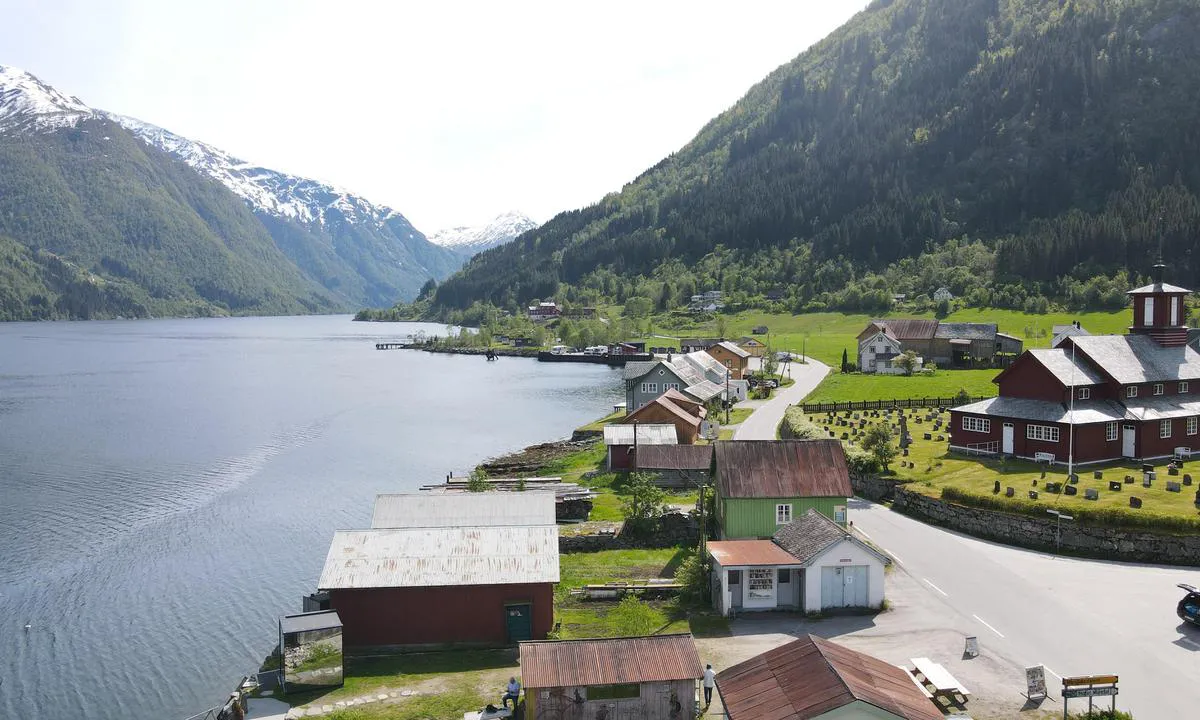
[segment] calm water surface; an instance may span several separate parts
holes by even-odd
[[[489,363],[480,358],[373,349],[375,340],[397,340],[421,326],[352,323],[347,316],[0,325],[0,718],[181,719],[218,703],[275,644],[277,615],[300,611],[300,596],[314,589],[333,530],[369,526],[372,498],[378,492],[412,490],[502,452],[564,436],[574,427],[606,413],[621,397],[619,372],[601,366],[541,363],[512,357]]]

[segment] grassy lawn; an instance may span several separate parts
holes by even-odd
[[[938,431],[934,431],[928,421],[918,425],[910,414],[909,429],[914,438],[909,457],[898,457],[892,466],[895,478],[909,481],[908,489],[934,497],[941,497],[944,489],[952,488],[978,499],[964,501],[970,504],[998,505],[998,509],[1042,517],[1047,509],[1061,509],[1075,516],[1079,524],[1121,525],[1170,532],[1200,532],[1200,510],[1193,503],[1197,486],[1185,487],[1181,493],[1166,492],[1165,484],[1168,479],[1165,462],[1157,465],[1158,477],[1153,488],[1142,488],[1140,463],[1116,463],[1078,468],[1078,494],[1073,496],[1045,491],[1046,482],[1067,483],[1066,467],[1057,465],[1047,469],[1045,478],[1040,477],[1042,467],[1028,461],[975,458],[949,454],[946,441],[937,442]],[[1135,484],[1122,484],[1122,491],[1109,491],[1108,483],[1113,480],[1122,481],[1126,475],[1135,476]],[[1142,498],[1143,506],[1139,511],[1127,507],[1130,494]],[[1097,489],[1099,500],[1085,500],[1085,489]],[[826,422],[826,414],[810,414],[810,418],[823,427]],[[1005,498],[1003,488],[1014,487],[1015,498]],[[993,487],[996,480],[1001,482],[1002,493],[994,496]],[[1039,492],[1038,500],[1029,500],[1028,493],[1031,489]],[[1184,469],[1197,477],[1200,466]],[[848,428],[833,426],[839,437]],[[1093,470],[1103,471],[1102,479],[1093,478]],[[933,440],[923,440],[924,432],[932,432]],[[949,412],[940,415],[944,423],[949,421]],[[923,418],[928,411],[910,411]],[[911,463],[914,467],[900,467],[901,462]],[[881,420],[869,417],[868,425]]]
[[[750,329],[757,325],[767,325],[770,335],[757,336],[776,350],[802,351],[827,364],[838,366],[844,348],[853,359],[856,354],[857,336],[874,316],[842,313],[772,314],[759,311],[748,311],[722,316],[726,326],[726,336],[734,339],[750,335]],[[1011,310],[970,308],[953,312],[944,320],[955,322],[996,322],[1000,331],[1024,339],[1026,348],[1049,347],[1051,326],[1078,320],[1093,334],[1123,332],[1130,322],[1129,311],[1073,313],[1066,312],[1031,315]],[[665,335],[716,337],[717,321],[693,322],[686,318],[661,316],[655,319],[656,332]],[[933,317],[930,313],[920,314],[899,310],[882,317]]]
[[[964,389],[972,396],[995,396],[998,388],[990,381],[1001,372],[995,369],[980,370],[938,370],[932,375],[901,376],[852,373],[848,374],[830,373],[816,389],[804,401],[808,403],[829,402],[866,401],[930,397],[952,398],[960,389]]]
[[[728,422],[725,421],[725,417],[723,413],[719,414],[719,419],[722,423],[731,425],[735,424],[739,424],[743,422],[754,412],[754,408],[740,408],[736,407],[730,410]]]
[[[482,650],[475,649],[425,653],[416,653],[358,658],[346,657],[344,687],[325,691],[313,691],[280,697],[294,706],[332,704],[343,700],[395,690],[415,689],[421,694],[408,698],[399,699],[393,704],[379,703],[352,709],[370,714],[348,715],[344,717],[413,719],[431,717],[461,717],[462,712],[480,707],[486,702],[483,693],[492,695],[499,682],[517,666],[515,651],[511,649]]]
[[[570,590],[588,584],[599,584],[625,580],[673,577],[678,565],[692,551],[683,548],[600,551],[595,553],[567,553],[560,557],[561,581],[556,591],[556,622],[561,623],[559,634],[560,638],[613,637],[627,634],[616,611],[619,602],[608,600],[586,600],[570,595]],[[728,635],[728,621],[706,609],[683,608],[674,600],[646,600],[647,613],[653,620],[654,634],[689,632],[698,635]]]
[[[582,426],[577,429],[580,431],[602,431],[604,426],[611,422],[617,421],[625,416],[624,410],[618,410],[609,415]]]

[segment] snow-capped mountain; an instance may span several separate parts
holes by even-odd
[[[91,123],[104,123],[102,135],[129,133],[150,148],[182,162],[202,176],[225,187],[246,204],[280,250],[304,273],[344,300],[348,306],[388,306],[400,299],[412,299],[422,284],[430,278],[441,280],[456,270],[464,261],[461,253],[432,244],[397,211],[325,183],[265,168],[242,160],[212,145],[182,137],[165,129],[136,119],[96,109],[43,83],[25,71],[0,65],[0,135],[53,133],[64,128],[84,128]]]
[[[73,125],[81,119],[93,117],[96,113],[77,98],[67,96],[42,82],[32,75],[16,68],[0,65],[0,132],[9,131],[16,129],[49,130]]]
[[[428,238],[432,243],[452,249],[468,257],[483,251],[509,242],[521,234],[537,227],[539,224],[521,212],[509,212],[501,215],[485,225],[470,227],[458,227],[439,231]]]

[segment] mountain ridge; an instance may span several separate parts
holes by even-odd
[[[440,230],[427,237],[432,243],[452,249],[469,258],[481,252],[510,242],[521,234],[537,227],[538,223],[523,213],[516,211],[509,211],[498,216],[486,224],[471,226],[462,226]]]

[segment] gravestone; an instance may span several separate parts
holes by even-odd
[[[1102,479],[1103,477],[1103,472],[1099,470],[1095,470],[1093,475],[1094,479]]]
[[[1015,492],[1014,488],[1010,487],[1006,487],[1005,495],[1010,498],[1015,496]]]
[[[1121,491],[1124,485],[1119,481],[1109,481],[1108,486],[1110,491]]]
[[[1079,478],[1077,474],[1073,473],[1068,476],[1068,482],[1073,485],[1079,483]]]
[[[1144,472],[1150,472],[1154,471],[1154,466],[1151,464],[1142,464],[1140,469]]]
[[[1085,491],[1085,499],[1090,500],[1099,500],[1099,495],[1098,490],[1091,488],[1086,488]]]
[[[1040,476],[1043,480],[1046,476],[1046,469],[1043,467],[1040,472]]]
[[[923,435],[923,439],[927,441],[932,440],[932,434],[930,433],[924,433]]]
[[[1197,490],[1196,493],[1194,503],[1195,505],[1200,506],[1200,490]]]
[[[1168,475],[1173,476],[1179,476],[1179,469],[1173,464],[1168,467]]]
[[[902,456],[904,457],[908,457],[909,453],[909,451],[908,447],[903,447],[902,450]]]
[[[1037,487],[1038,483],[1038,479],[1033,479],[1032,481],[1032,485],[1033,487]]]
[[[1166,481],[1166,490],[1169,492],[1181,492],[1182,490],[1180,483],[1171,481]]]
[[[1193,482],[1190,474],[1183,474],[1183,485],[1188,486],[1192,485]]]
[[[946,440],[944,436],[939,434],[936,438],[937,442],[942,442]]]
[[[1124,478],[1124,483],[1128,484],[1132,484],[1134,481],[1134,477],[1131,475],[1126,475]]]
[[[1047,482],[1044,487],[1045,491],[1053,493],[1058,494],[1062,492],[1062,483],[1056,482]]]
[[[1132,495],[1129,499],[1129,507],[1136,509],[1140,509],[1142,506],[1142,502],[1141,498]]]
[[[1143,487],[1151,487],[1153,482],[1155,478],[1156,473],[1152,471],[1144,472],[1143,479]]]
[[[999,494],[1001,489],[1001,484],[999,480],[994,481],[993,494]]]
[[[1071,496],[1077,495],[1078,491],[1078,487],[1073,485],[1068,484],[1064,488],[1064,494]]]
[[[844,432],[841,435],[841,439],[844,440],[848,440],[849,438],[849,434]]]
[[[1033,500],[1037,500],[1039,495],[1037,491],[1035,490],[1030,490],[1028,494],[1029,495],[1029,499]]]

